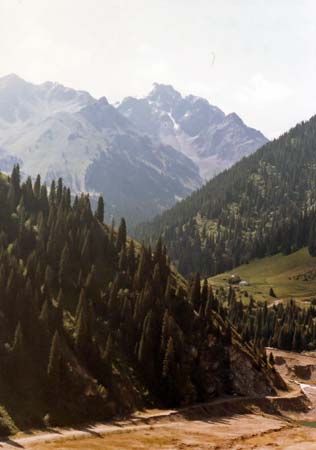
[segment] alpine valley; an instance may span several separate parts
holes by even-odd
[[[116,0],[72,1],[2,0],[0,8],[0,450],[316,450],[316,108],[315,70],[316,2],[210,1]]]

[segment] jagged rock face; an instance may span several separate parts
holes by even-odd
[[[204,386],[204,391],[203,395],[204,399],[209,400],[229,390],[229,383],[227,367],[228,367],[228,351],[223,346],[219,345],[217,341],[213,336],[209,335],[208,342],[200,352],[199,357],[199,366],[201,370],[202,385]]]
[[[107,216],[112,214],[118,219],[124,215],[130,224],[145,220],[170,207],[177,201],[185,197],[203,184],[197,166],[183,154],[170,146],[153,140],[103,98],[96,100],[86,92],[78,91],[50,82],[39,85],[30,84],[15,75],[11,75],[0,79],[0,171],[10,172],[14,163],[20,162],[22,174],[36,176],[38,172],[46,182],[61,177],[74,193],[89,192],[92,200],[101,194],[105,197]]]
[[[209,400],[216,396],[223,394],[231,394],[244,396],[257,397],[276,394],[275,388],[285,389],[285,384],[278,374],[270,369],[266,368],[258,368],[255,360],[238,346],[234,344],[223,346],[213,335],[209,334],[205,344],[198,353],[197,358],[200,371],[200,380],[203,387],[202,396],[203,400]]]
[[[191,95],[184,97],[171,86],[155,84],[154,88],[147,97],[140,99],[128,97],[118,105],[118,110],[140,129],[156,140],[173,147],[191,159],[199,168],[200,174],[205,180],[210,179],[213,175],[230,166],[241,158],[250,154],[267,142],[262,133],[245,125],[238,115],[234,113],[227,115],[217,107],[210,105],[208,101],[202,98]]]
[[[272,384],[270,385],[267,381],[267,374],[259,371],[254,367],[254,363],[246,353],[231,346],[229,353],[229,357],[231,373],[230,375],[232,390],[237,394],[249,396],[262,396],[275,394],[275,390]]]

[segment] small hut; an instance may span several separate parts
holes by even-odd
[[[236,274],[232,274],[229,279],[228,281],[230,283],[228,284],[237,285],[240,283],[241,279],[241,277],[240,276]]]

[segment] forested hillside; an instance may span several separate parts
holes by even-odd
[[[230,288],[228,296],[222,288],[217,291],[217,301],[226,312],[228,320],[236,327],[242,338],[243,342],[250,342],[262,349],[267,346],[272,347],[299,352],[309,350],[315,350],[316,346],[316,316],[315,301],[306,308],[302,308],[293,300],[288,301],[286,304],[282,302],[277,302],[269,307],[267,302],[257,302],[246,292],[246,297],[232,288]]]
[[[202,188],[150,223],[139,226],[136,233],[139,238],[145,238],[154,241],[161,235],[166,243],[170,256],[176,263],[181,273],[186,274],[197,271],[209,275],[219,273],[255,258],[280,252],[289,253],[308,244],[311,254],[315,254],[315,211],[316,189],[316,115],[308,121],[301,123],[279,138],[265,145],[254,154],[244,159],[209,182]]]
[[[249,343],[243,344],[241,337],[231,326],[224,309],[215,301],[211,288],[204,284],[202,291],[198,275],[188,289],[185,282],[168,264],[165,248],[159,239],[154,251],[129,240],[126,235],[126,225],[123,218],[117,231],[103,224],[104,204],[100,197],[96,213],[92,213],[88,196],[76,197],[72,203],[69,189],[64,187],[61,179],[52,183],[49,192],[38,176],[33,185],[30,177],[21,185],[19,169],[16,165],[10,178],[0,176],[0,323],[0,365],[0,433],[8,433],[20,428],[77,422],[82,420],[106,418],[146,405],[174,406],[207,400],[222,393],[263,394],[272,392],[276,376],[266,360],[264,351]]]

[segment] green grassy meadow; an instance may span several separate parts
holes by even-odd
[[[308,252],[306,247],[289,255],[279,254],[261,259],[252,261],[251,263],[240,266],[228,272],[223,273],[209,279],[210,282],[216,287],[227,287],[229,278],[233,274],[238,274],[241,278],[249,283],[249,286],[239,288],[241,293],[246,291],[254,296],[255,300],[266,300],[270,302],[277,300],[269,295],[270,288],[272,287],[278,299],[282,299],[295,298],[303,302],[316,297],[316,258],[311,257]]]

